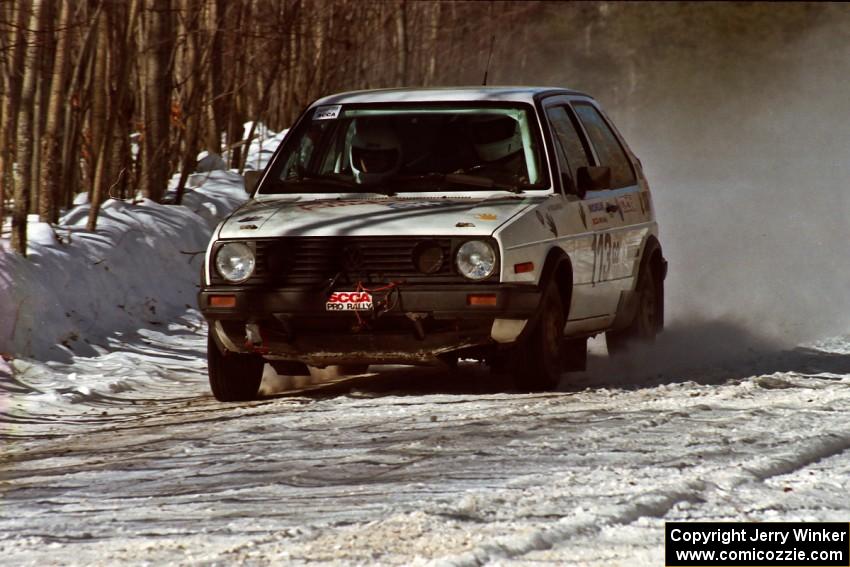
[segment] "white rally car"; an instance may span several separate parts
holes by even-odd
[[[662,254],[649,188],[639,161],[592,97],[565,89],[518,87],[478,87],[450,89],[388,89],[338,94],[313,102],[290,130],[263,172],[245,183],[253,198],[217,227],[207,250],[198,304],[209,323],[209,381],[218,400],[244,400],[256,397],[266,361],[281,373],[294,374],[306,365],[363,367],[369,364],[453,364],[459,358],[483,360],[496,371],[511,372],[519,390],[541,390],[556,386],[563,370],[584,368],[587,338],[605,331],[609,352],[621,351],[630,340],[651,340],[663,327],[663,286],[667,264]]]

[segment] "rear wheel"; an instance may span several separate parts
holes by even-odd
[[[222,353],[211,334],[208,338],[208,347],[207,351],[209,383],[213,394],[216,399],[223,402],[236,401],[246,401],[256,399],[262,379],[264,364],[264,359],[258,355],[234,353]]]
[[[638,305],[633,321],[624,329],[606,332],[606,342],[609,354],[615,355],[626,351],[630,345],[642,343],[652,343],[661,329],[662,323],[661,319],[663,311],[663,292],[660,293],[651,269],[647,268],[641,272],[636,292]]]
[[[561,298],[557,285],[551,281],[545,291],[541,300],[540,311],[536,326],[524,342],[516,347],[509,363],[516,387],[520,390],[534,392],[552,390],[559,384],[563,365],[563,355],[562,348],[565,320]]]

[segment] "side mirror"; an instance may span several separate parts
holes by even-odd
[[[249,195],[253,193],[261,177],[263,172],[260,170],[247,170],[243,172],[244,184],[244,189]]]
[[[604,166],[589,166],[585,167],[581,167],[577,169],[577,182],[579,194],[583,196],[587,191],[611,189],[611,172],[610,167]]]

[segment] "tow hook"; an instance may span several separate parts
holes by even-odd
[[[412,321],[415,330],[416,336],[419,340],[424,340],[425,336],[424,328],[421,321],[427,317],[427,313],[409,312],[405,313],[405,315],[408,319]]]
[[[263,342],[260,330],[259,325],[255,323],[247,323],[245,326],[246,338],[246,342],[252,346],[256,348],[262,346]]]

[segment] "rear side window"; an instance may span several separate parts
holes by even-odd
[[[575,104],[575,109],[597,153],[601,166],[607,166],[611,168],[611,188],[615,189],[635,184],[636,180],[632,166],[622,147],[609,126],[594,106],[587,104]]]
[[[566,163],[562,170],[569,173],[575,182],[577,168],[590,165],[588,155],[573,119],[566,108],[558,106],[547,109],[547,115],[560,147],[559,158],[566,158]]]

